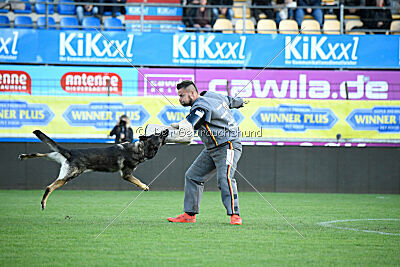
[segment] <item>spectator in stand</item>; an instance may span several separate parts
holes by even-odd
[[[182,21],[186,26],[187,27],[191,27],[190,22],[191,24],[191,21],[189,15],[193,7],[184,7],[183,10],[183,17]],[[199,4],[199,0],[181,0],[181,2],[182,6],[191,5],[197,5]]]
[[[202,31],[205,29],[207,30],[212,29],[211,28],[214,23],[216,19],[212,10],[212,8],[208,8],[204,6],[207,5],[207,0],[200,0],[200,6],[196,8],[191,9],[189,15],[188,13],[189,27],[197,28],[195,29],[198,31]]]
[[[305,14],[311,14],[314,18],[314,19],[318,21],[321,27],[322,27],[323,21],[323,13],[321,9],[316,6],[321,6],[321,0],[297,0],[297,7],[295,14],[295,19],[300,27],[303,20]],[[305,8],[299,8],[303,6],[315,6],[317,7],[315,8],[309,8],[311,7]]]
[[[297,3],[295,1],[291,0],[277,0],[276,13],[276,23],[279,24],[281,20],[288,19],[293,19],[294,17],[294,12],[293,7],[294,9],[297,5]]]
[[[361,16],[361,11],[360,9],[356,9],[356,7],[363,6],[365,6],[365,1],[363,0],[340,0],[340,3],[343,3],[345,7],[344,11],[344,15],[354,15]],[[338,17],[336,18],[340,18],[340,10],[338,9],[334,9],[334,11],[333,13]],[[348,7],[353,7],[349,9],[348,8]]]
[[[366,0],[366,6],[376,6],[376,9],[365,9],[361,10],[361,20],[364,24],[362,28],[365,29],[378,30],[378,31],[373,31],[371,32],[378,33],[386,33],[383,31],[379,31],[379,30],[389,30],[392,19],[391,10],[389,9],[380,9],[383,7],[390,7],[391,5],[390,0]]]
[[[84,13],[87,12],[94,16],[98,16],[99,12],[99,11],[98,7],[93,5],[94,4],[88,5],[84,4],[86,5],[78,5],[76,8],[77,20],[78,18],[79,24],[82,24],[82,21],[84,17]],[[87,2],[89,1],[83,0],[75,0],[75,2]],[[95,2],[94,0],[90,0],[90,2]]]
[[[219,17],[221,14],[225,16],[226,19],[231,20],[232,20],[233,16],[233,12],[232,8],[222,7],[214,8],[213,9],[213,10],[215,18],[219,18]],[[233,0],[211,0],[211,5],[228,5],[232,6],[233,4]]]
[[[252,0],[252,6],[271,6],[271,8],[253,8],[252,11],[252,16],[258,21],[261,19],[274,19],[274,9],[272,6],[272,1],[270,0]]]
[[[116,17],[118,12],[119,12],[124,15],[126,12],[125,7],[121,6],[101,6],[100,4],[99,9],[99,13],[102,17],[104,15],[104,11],[111,11],[112,13],[112,17]],[[99,3],[107,3],[122,4],[126,3],[126,0],[99,0]]]

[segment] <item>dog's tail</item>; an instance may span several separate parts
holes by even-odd
[[[53,140],[49,137],[39,130],[32,131],[41,141],[49,146],[53,151],[58,152],[68,159],[71,157],[71,156],[68,150],[60,146]]]

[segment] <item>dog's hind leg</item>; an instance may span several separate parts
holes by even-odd
[[[65,161],[63,162],[62,162],[59,176],[56,181],[55,181],[47,187],[44,194],[41,202],[42,210],[44,210],[46,206],[47,200],[52,191],[64,185],[70,180],[82,173],[78,168],[71,166]]]
[[[48,185],[44,194],[41,202],[42,210],[44,210],[46,206],[47,200],[51,192],[60,187],[64,185],[68,181],[64,180],[57,180],[50,184],[49,187]]]
[[[63,162],[66,162],[66,158],[64,156],[57,152],[52,152],[48,153],[39,153],[25,154],[21,154],[17,157],[21,160],[23,160],[33,158],[44,158],[49,160],[59,162],[57,163],[63,164]]]
[[[145,191],[148,191],[149,189],[149,187],[131,174],[131,171],[121,171],[121,176],[123,179],[132,183],[139,187]]]
[[[31,158],[35,158],[46,157],[47,158],[50,153],[35,153],[31,154],[21,154],[17,157],[21,160],[29,159]]]

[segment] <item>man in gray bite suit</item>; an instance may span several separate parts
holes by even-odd
[[[196,222],[196,216],[199,212],[200,204],[206,177],[212,170],[216,169],[217,179],[218,185],[221,191],[221,198],[229,216],[231,225],[242,225],[242,220],[240,216],[238,195],[236,182],[233,177],[242,151],[242,146],[240,140],[240,132],[237,124],[234,119],[230,109],[243,107],[244,103],[243,99],[224,96],[220,94],[208,91],[199,94],[195,84],[192,81],[186,80],[177,85],[179,100],[182,106],[191,106],[190,112],[186,119],[176,124],[170,126],[184,129],[189,122],[197,132],[206,147],[192,164],[185,174],[185,184],[184,213],[174,218],[172,216],[166,219],[171,222],[190,223]]]

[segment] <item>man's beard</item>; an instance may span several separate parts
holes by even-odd
[[[190,103],[186,103],[182,104],[182,106],[187,107],[188,106],[192,106],[194,102],[192,98],[189,96],[190,101],[188,102]]]

